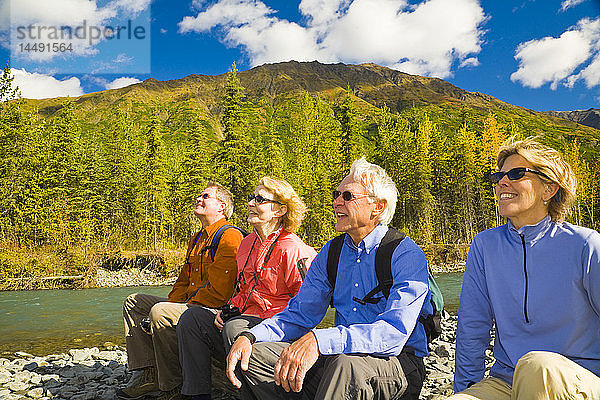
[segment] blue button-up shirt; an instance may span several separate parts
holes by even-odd
[[[389,227],[380,224],[356,246],[347,234],[341,251],[335,288],[335,294],[327,276],[327,257],[330,241],[324,246],[313,261],[299,292],[283,311],[251,329],[257,341],[292,341],[312,330],[316,336],[320,353],[324,355],[358,353],[380,356],[394,356],[399,354],[405,346],[412,348],[417,356],[428,355],[424,327],[417,321],[420,315],[426,316],[432,313],[428,283],[428,270],[424,252],[407,236],[397,247],[392,256],[391,264],[393,283],[388,299],[383,298],[376,304],[360,305],[353,297],[361,299],[378,284],[374,263],[376,251]],[[334,293],[335,327],[323,329],[312,329],[324,318],[332,295]]]

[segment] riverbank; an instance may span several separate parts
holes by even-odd
[[[34,290],[41,289],[78,289],[112,287],[159,285],[170,285],[175,281],[185,254],[184,249],[163,249],[155,251],[128,251],[109,253],[99,251],[94,252],[79,248],[59,249],[48,246],[32,248],[9,246],[0,246],[0,291]],[[430,267],[434,273],[464,272],[464,261],[468,249],[467,245],[423,245]]]
[[[98,347],[70,350],[66,353],[50,355],[40,357],[17,351],[12,358],[0,358],[0,398],[4,400],[29,399],[47,400],[52,399],[88,400],[96,399],[103,400],[114,399],[115,390],[126,383],[131,375],[126,368],[126,353],[123,348],[112,343],[106,343]],[[436,400],[445,398],[452,393],[452,386],[454,363],[456,316],[447,315],[442,322],[443,334],[432,344],[430,354],[425,360],[427,375],[421,395],[420,400]],[[225,400],[239,399],[233,387],[223,379],[215,379],[212,399]],[[485,360],[489,368],[493,361],[489,349]],[[216,370],[213,376],[223,376]]]
[[[150,268],[128,267],[116,270],[110,270],[103,268],[97,268],[93,274],[89,275],[76,275],[66,276],[44,277],[10,278],[4,280],[0,280],[0,291],[32,290],[47,289],[79,289],[136,286],[154,286],[171,285],[176,281],[176,276],[172,274],[168,275]],[[451,263],[438,265],[431,265],[431,269],[434,274],[460,272],[464,272],[464,262],[455,262]]]

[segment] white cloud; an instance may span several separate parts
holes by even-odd
[[[518,70],[511,75],[511,80],[532,88],[538,88],[547,83],[555,90],[560,83],[571,88],[579,79],[584,79],[589,87],[600,84],[600,63],[598,59],[600,48],[600,19],[591,20],[586,18],[579,21],[577,25],[566,31],[558,37],[546,37],[522,43],[516,48],[515,57],[519,63]],[[596,54],[595,60],[586,66],[586,62]],[[582,71],[576,74],[577,69],[584,67]]]
[[[5,0],[2,9],[3,15],[8,15],[10,19],[0,19],[1,29],[10,32],[13,55],[25,60],[31,60],[37,62],[50,60],[56,57],[73,56],[88,56],[97,54],[96,45],[110,35],[105,28],[126,18],[134,18],[149,7],[151,0],[113,0],[102,7],[97,6],[97,0]],[[70,46],[70,51],[33,51],[29,52],[21,51],[19,44],[36,43],[62,43],[66,46]],[[62,27],[71,27],[69,30]]]
[[[570,8],[574,7],[584,2],[586,0],[563,0],[561,4],[561,11],[563,12]]]
[[[51,76],[37,73],[30,73],[23,69],[11,69],[11,73],[14,78],[13,84],[19,88],[22,97],[27,98],[38,99],[71,96],[72,97],[83,95],[84,93],[78,78],[74,77],[60,81]]]
[[[179,24],[179,32],[206,32],[218,27],[223,34],[223,41],[230,47],[242,47],[247,53],[253,65],[294,59],[299,61],[316,60],[323,62],[345,62],[350,63],[373,62],[412,73],[442,77],[451,76],[453,65],[458,64],[475,66],[478,62],[474,55],[480,52],[483,32],[480,26],[487,20],[478,0],[428,0],[411,6],[404,0],[301,0],[299,9],[306,19],[304,25],[275,17],[275,12],[259,0],[221,0],[200,11],[196,17],[186,16]]]
[[[134,84],[141,82],[140,80],[132,77],[121,77],[116,79],[111,82],[109,82],[105,85],[106,89],[116,89],[125,87]]]

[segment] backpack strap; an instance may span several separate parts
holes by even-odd
[[[214,261],[217,249],[222,236],[226,230],[230,228],[234,228],[241,232],[244,237],[248,235],[246,231],[236,226],[232,225],[224,225],[220,227],[213,237],[213,239],[210,246],[203,250],[209,250],[210,248],[211,261],[215,262]]]
[[[374,297],[377,293],[381,292],[386,299],[389,297],[390,290],[393,285],[393,278],[391,270],[391,259],[395,249],[406,236],[404,233],[392,227],[388,227],[388,230],[382,239],[376,252],[375,259],[375,270],[378,281],[378,285],[374,288],[361,299],[354,297],[353,300],[358,302],[363,305],[368,303],[373,304],[377,304],[383,297]]]
[[[340,255],[344,240],[345,234],[341,234],[331,240],[328,252],[327,261],[327,276],[329,281],[332,288],[335,289],[335,286]],[[333,291],[332,293],[330,304],[333,308]]]

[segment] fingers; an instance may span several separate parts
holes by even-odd
[[[221,320],[221,315],[222,311],[220,309],[215,316],[214,323],[214,325],[220,330],[218,331],[222,331],[224,323],[222,319]]]
[[[240,388],[242,383],[235,374],[235,369],[239,361],[242,370],[247,370],[252,348],[249,339],[242,336],[237,339],[233,345],[227,357],[226,375],[231,382],[235,387]]]
[[[274,377],[275,383],[283,388],[287,393],[291,390],[298,391],[296,381],[298,379],[297,374],[300,366],[300,362],[297,358],[297,354],[289,350],[290,346],[282,351],[282,353],[274,368]],[[301,388],[301,381],[300,386]]]

